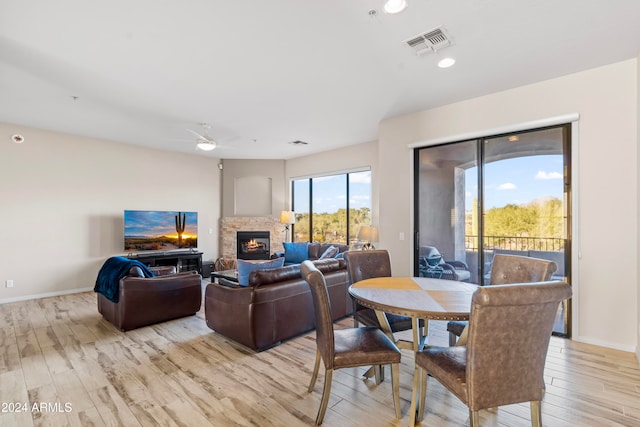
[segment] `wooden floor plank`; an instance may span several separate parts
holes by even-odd
[[[308,333],[260,353],[256,353],[210,330],[205,323],[202,309],[197,315],[158,324],[123,333],[104,320],[97,311],[95,293],[84,293],[0,305],[0,397],[4,403],[12,399],[28,403],[71,404],[71,411],[31,411],[0,414],[0,426],[69,425],[74,426],[101,425],[296,426],[312,425],[320,403],[324,378],[323,367],[312,393],[307,392],[315,355],[315,332]],[[640,426],[640,367],[633,354],[553,337],[551,341],[544,376],[547,388],[542,405],[544,426]],[[324,426],[404,426],[408,424],[414,361],[411,351],[403,350],[400,371],[401,420],[396,420],[392,400],[389,368],[385,373],[386,381],[379,385],[363,377],[364,367],[336,371]],[[423,425],[436,426],[469,425],[468,408],[430,377]],[[480,411],[481,425],[517,427],[530,425],[529,405],[524,403],[502,407],[495,411]],[[431,345],[448,345],[446,322],[429,322]],[[337,328],[352,327],[352,319],[344,319],[336,323]],[[56,410],[62,406],[44,406]]]

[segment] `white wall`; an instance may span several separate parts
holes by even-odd
[[[69,292],[79,289],[93,288],[98,270],[107,257],[123,254],[123,213],[124,209],[197,211],[199,215],[199,249],[204,252],[204,259],[215,259],[218,254],[218,220],[220,216],[220,177],[216,159],[148,149],[65,134],[49,132],[8,124],[0,124],[0,303],[32,296]],[[23,144],[15,144],[9,139],[13,133],[22,133],[26,139]],[[14,280],[14,288],[5,288],[6,279]]]
[[[221,162],[223,166],[222,195],[222,217],[237,216],[268,216],[279,217],[280,211],[288,209],[289,203],[283,198],[286,193],[285,172],[285,160],[248,160],[226,159]],[[241,191],[237,191],[238,180],[249,179],[257,183],[265,180],[269,180],[270,194],[260,194],[269,191],[264,185],[256,185],[253,192],[245,188]],[[259,201],[261,205],[269,205],[257,207],[255,213],[239,212],[238,213],[236,207],[250,205],[252,201]]]
[[[381,123],[379,135],[379,175],[385,178],[380,181],[380,245],[391,250],[394,274],[412,274],[412,154],[407,144],[492,129],[572,113],[579,113],[579,157],[575,167],[579,177],[572,187],[576,193],[578,234],[573,236],[581,249],[581,258],[574,258],[574,335],[574,339],[635,352],[638,341],[638,311],[640,305],[638,291],[638,139],[638,61],[635,59],[425,111],[386,120]],[[406,240],[400,240],[400,233],[404,233]]]

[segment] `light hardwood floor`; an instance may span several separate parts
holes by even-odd
[[[315,354],[315,331],[266,351],[255,353],[232,342],[210,330],[205,324],[202,311],[193,316],[122,333],[97,314],[95,293],[83,293],[0,305],[0,401],[4,412],[0,413],[0,426],[91,426],[156,426],[300,426],[313,424],[321,397],[323,374],[311,394],[306,392]],[[547,389],[542,406],[544,426],[640,426],[640,367],[634,355],[552,337],[546,368]],[[336,371],[325,426],[361,426],[366,427],[408,425],[413,369],[413,353],[403,350],[400,384],[403,419],[395,420],[389,380],[378,386],[361,376],[365,368]],[[424,426],[468,426],[467,408],[434,380],[429,380]],[[496,412],[482,411],[482,426],[530,426],[528,404],[504,406]],[[442,323],[431,322],[431,343],[446,344],[447,338]],[[352,319],[343,319],[337,327],[352,326]]]

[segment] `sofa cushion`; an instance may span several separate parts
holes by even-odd
[[[288,265],[281,268],[266,270],[254,270],[249,276],[249,286],[254,287],[272,284],[277,284],[282,282],[301,278],[300,271],[300,264],[294,264],[292,265]]]
[[[309,242],[284,242],[284,262],[289,263],[301,263],[308,259]]]
[[[324,251],[318,259],[333,258],[339,253],[339,248],[335,246],[332,245]]]
[[[339,253],[349,250],[349,246],[347,245],[335,243],[319,243],[315,242],[309,244],[308,253],[308,258],[306,259],[313,260],[320,259],[321,255],[328,249],[332,246],[337,248]]]
[[[275,259],[266,261],[258,262],[252,261],[248,261],[240,259],[237,260],[238,274],[238,281],[239,285],[244,286],[249,286],[249,277],[251,272],[257,270],[273,269],[283,267],[285,258],[281,257]]]

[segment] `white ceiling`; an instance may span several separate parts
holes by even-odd
[[[401,14],[389,15],[382,12],[383,0],[189,0],[151,0],[90,2],[85,0],[1,0],[0,5],[0,122],[63,132],[174,151],[221,158],[286,159],[376,139],[380,120],[637,57],[640,52],[640,0],[408,0],[410,6]],[[402,41],[440,26],[444,27],[455,44],[437,53],[419,57]],[[198,123],[210,123],[210,134],[220,144],[211,154],[195,150],[195,137],[184,129],[200,130]],[[435,66],[440,56],[454,56],[458,63],[446,71]],[[307,141],[307,146],[292,146],[294,140]]]

